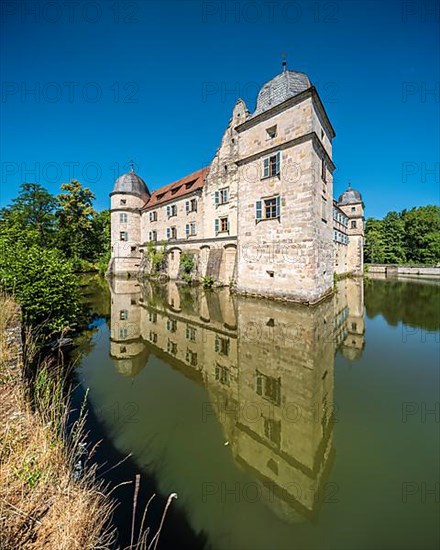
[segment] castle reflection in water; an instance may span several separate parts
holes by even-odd
[[[111,282],[111,356],[118,373],[133,378],[147,365],[149,354],[158,356],[186,376],[204,385],[211,400],[203,414],[217,416],[236,462],[262,484],[270,484],[272,491],[267,503],[277,515],[287,520],[298,521],[298,515],[311,518],[325,498],[328,475],[333,457],[334,397],[334,359],[337,349],[349,360],[359,358],[364,346],[364,322],[363,283],[361,279],[346,279],[339,282],[334,297],[314,307],[294,306],[272,301],[259,300],[231,295],[228,289],[205,291],[199,288],[180,287],[174,283],[158,285],[114,278]]]

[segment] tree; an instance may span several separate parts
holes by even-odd
[[[57,206],[57,200],[43,187],[36,183],[23,183],[20,188],[18,197],[13,200],[11,206],[2,210],[1,215],[1,219],[12,229],[14,226],[17,232],[25,231],[36,232],[41,244],[47,246],[52,243],[55,230],[55,210]]]
[[[406,244],[408,260],[418,263],[436,264],[440,263],[440,206],[429,205],[421,207],[414,208],[405,213],[404,221],[406,240]]]
[[[364,254],[365,262],[370,263],[384,263],[385,259],[385,244],[383,239],[382,226],[382,221],[371,218],[366,220],[365,231],[365,243]]]
[[[403,263],[406,261],[405,246],[405,225],[401,214],[394,211],[389,211],[383,220],[381,228],[384,245],[384,263]]]
[[[61,194],[57,197],[60,207],[57,214],[59,221],[59,244],[61,248],[67,255],[75,260],[86,259],[90,259],[91,252],[89,245],[91,241],[93,232],[93,217],[95,213],[93,209],[92,202],[96,196],[89,189],[84,187],[77,180],[74,180],[61,186],[61,190],[66,192]]]
[[[413,208],[408,211],[404,210],[399,213],[392,211],[387,214],[383,220],[368,219],[365,228],[365,244],[364,257],[366,262],[373,263],[394,263],[401,264],[406,262],[432,265],[440,264],[440,207],[433,205]]]

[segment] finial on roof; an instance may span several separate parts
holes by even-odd
[[[130,172],[133,173],[134,173],[134,163],[131,159],[130,164]]]
[[[351,187],[351,181],[352,180],[348,179],[348,188],[350,191]]]
[[[286,58],[286,54],[284,53],[282,53],[282,66],[283,72],[286,72],[286,64],[287,66]]]

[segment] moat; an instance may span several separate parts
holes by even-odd
[[[228,289],[209,291],[170,284],[156,286],[131,280],[113,279],[109,288],[104,280],[91,279],[85,291],[95,317],[88,330],[80,340],[76,398],[79,404],[88,388],[89,428],[92,439],[103,439],[95,455],[105,479],[115,485],[141,476],[137,524],[151,495],[155,493],[146,518],[154,533],[169,494],[177,492],[178,498],[172,502],[159,543],[159,548],[266,549],[429,549],[439,547],[439,409],[440,281],[348,279],[338,282],[336,295],[312,308],[230,295]],[[113,493],[122,501],[115,517],[123,545],[130,544],[133,486],[123,485]]]

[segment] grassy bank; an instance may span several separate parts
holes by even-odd
[[[69,444],[65,439],[69,396],[65,392],[65,378],[60,369],[46,359],[33,370],[33,384],[29,384],[23,372],[19,309],[12,300],[0,296],[0,306],[2,313],[0,320],[0,405],[2,422],[0,426],[0,549],[5,550],[20,548],[82,550],[92,548],[107,548],[111,545],[114,534],[109,526],[113,505],[101,483],[97,481],[94,468],[84,469],[82,420],[77,421],[70,433]],[[33,360],[31,339],[26,338],[26,362]]]

